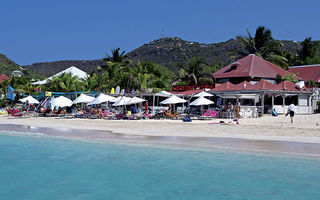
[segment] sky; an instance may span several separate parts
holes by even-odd
[[[239,35],[246,36],[247,29],[254,34],[256,28],[261,25],[271,29],[274,39],[302,41],[307,37],[312,37],[313,40],[320,40],[319,12],[320,2],[315,0],[304,1],[292,0],[270,0],[266,1],[252,0],[226,0],[222,1],[208,0],[96,0],[12,0],[8,1],[2,0],[0,12],[0,52],[20,65],[26,65],[38,62],[45,62],[61,60],[85,60],[102,58],[114,48],[120,48],[128,52],[142,45],[162,37],[162,29],[166,37],[177,37],[190,41],[194,41],[208,44],[226,41]]]

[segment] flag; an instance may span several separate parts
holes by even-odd
[[[8,84],[7,95],[7,99],[14,100],[16,95],[14,89],[10,86]]]

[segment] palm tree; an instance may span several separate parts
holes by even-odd
[[[301,43],[302,47],[300,51],[298,52],[297,63],[297,64],[304,65],[316,64],[320,62],[319,50],[320,50],[318,45],[316,45],[316,43],[311,40],[311,37],[308,37]]]
[[[48,89],[58,92],[70,92],[77,91],[78,88],[80,88],[80,84],[78,79],[76,76],[72,76],[72,74],[70,73],[63,73],[62,75],[55,77],[47,83],[48,87]]]
[[[29,95],[32,93],[34,88],[30,81],[29,81],[24,85],[23,89],[24,93],[28,94]]]
[[[105,60],[107,61],[119,63],[125,63],[129,64],[130,63],[127,58],[128,58],[128,55],[125,54],[125,51],[122,51],[120,54],[120,49],[121,48],[111,49],[112,55],[106,54],[106,56]]]
[[[6,95],[8,85],[10,85],[10,80],[4,80],[0,82],[0,95],[1,93]]]
[[[279,65],[282,67],[288,67],[288,63],[287,65],[288,60],[283,56],[281,51],[280,49],[283,45],[280,41],[276,40],[273,39],[271,31],[263,26],[259,26],[256,30],[255,35],[253,38],[251,34],[248,29],[247,32],[248,36],[247,37],[239,36],[237,38],[240,42],[244,49],[244,51],[242,50],[233,50],[229,52],[228,51],[228,55],[236,54],[241,56],[241,57],[245,56],[249,54],[256,54],[256,55],[272,62],[275,64]]]
[[[93,72],[91,72],[90,75],[85,78],[82,84],[84,88],[83,89],[87,91],[91,91],[95,90],[97,86],[97,82],[96,78],[97,74]]]
[[[305,62],[308,57],[314,56],[314,44],[313,46],[311,39],[313,38],[309,37],[307,38],[301,43],[302,47],[303,48],[299,51],[298,55],[299,55],[300,62]]]
[[[202,60],[204,59],[199,57],[195,57],[191,59],[188,62],[187,66],[185,66],[181,64],[179,64],[179,66],[181,69],[179,73],[180,77],[181,78],[186,81],[190,84],[198,84],[199,80],[199,79],[202,75],[204,68],[205,70],[206,63]]]

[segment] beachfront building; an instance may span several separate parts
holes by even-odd
[[[4,74],[1,74],[0,77],[0,82],[4,81],[5,80],[11,80],[11,78]]]
[[[297,74],[300,77],[308,84],[308,87],[312,88],[313,94],[312,107],[313,105],[314,112],[319,112],[320,110],[317,104],[320,100],[320,64],[317,64],[313,65],[309,65],[297,66],[293,66],[288,69],[289,72]]]
[[[239,99],[241,106],[240,117],[256,117],[260,115],[268,113],[270,114],[274,108],[278,114],[286,114],[288,106],[293,102],[296,106],[296,114],[312,114],[312,107],[311,102],[313,93],[310,89],[306,88],[299,89],[294,83],[286,81],[282,82],[278,84],[273,84],[266,80],[262,80],[254,84],[249,83],[251,82],[244,81],[238,84],[234,84],[227,82],[209,91],[211,93],[222,99],[221,101],[221,105],[225,105],[229,101],[235,104],[236,99]]]
[[[210,90],[209,92],[221,98],[221,104],[224,105],[229,102],[235,103],[236,99],[240,100],[241,104],[241,117],[255,117],[266,113],[270,113],[274,110],[280,114],[286,114],[289,103],[294,103],[296,106],[296,114],[309,114],[313,113],[312,102],[313,93],[312,89],[307,88],[303,85],[285,81],[277,84],[277,76],[279,75],[284,76],[291,73],[267,61],[260,57],[253,54],[251,54],[235,62],[230,64],[214,73],[213,75],[217,81],[222,84],[217,84],[215,88]],[[303,78],[297,75],[296,77],[299,81],[303,81]]]

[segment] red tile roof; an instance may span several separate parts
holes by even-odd
[[[261,80],[263,81],[260,81],[253,85],[251,85],[245,89],[249,90],[280,90],[280,87],[271,83],[271,82],[265,80]]]
[[[298,88],[296,84],[288,81],[284,81],[276,85],[281,89],[279,90],[286,91],[311,91],[311,89],[304,87],[301,89]]]
[[[0,82],[4,80],[9,80],[12,79],[4,74],[1,74],[0,77]]]
[[[311,80],[315,82],[320,82],[320,64],[316,64],[318,65],[313,65],[297,66],[291,67],[287,70],[292,73],[297,73],[299,77],[303,78],[304,82],[305,81]]]
[[[279,73],[282,77],[283,76],[289,73],[285,70],[260,57],[253,54],[251,54],[235,62],[230,64],[214,73],[214,77],[217,78],[222,78],[243,77],[253,77],[266,78],[270,78],[274,79]],[[233,65],[235,64],[239,64],[237,66]]]
[[[249,90],[268,90],[287,91],[291,91],[295,92],[302,91],[311,91],[308,88],[298,89],[295,83],[290,82],[286,81],[280,83],[276,85],[266,80],[262,80],[254,84],[252,84],[246,81],[244,81],[238,84],[233,84],[229,82],[224,83],[221,85],[209,91],[214,92],[234,91]]]
[[[238,84],[233,84],[229,82],[224,83],[220,85],[215,88],[210,90],[211,91],[232,91],[245,90],[248,86],[252,85],[249,82],[245,81],[242,82]]]

